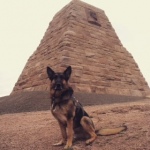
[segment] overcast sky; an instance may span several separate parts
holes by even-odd
[[[2,96],[9,95],[12,90],[28,59],[37,48],[47,28],[49,23],[52,19],[55,14],[64,6],[72,0],[0,0],[0,97]],[[82,0],[104,10],[109,19],[116,31],[122,43],[133,56],[138,65],[146,80],[150,84],[150,0]]]

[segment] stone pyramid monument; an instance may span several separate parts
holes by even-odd
[[[46,72],[46,67],[49,66],[53,68],[56,71],[64,70],[65,67],[71,65],[73,69],[73,73],[71,77],[70,83],[73,87],[76,92],[104,94],[124,95],[131,96],[145,96],[149,91],[149,87],[145,80],[136,63],[130,53],[123,46],[110,22],[106,16],[104,11],[81,1],[73,0],[55,15],[52,21],[51,21],[47,30],[37,49],[28,60],[12,92],[12,93],[16,93],[24,91],[45,91],[49,90],[49,81]]]

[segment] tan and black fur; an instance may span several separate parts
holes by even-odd
[[[70,65],[64,72],[60,73],[61,72],[56,73],[49,67],[47,67],[47,73],[49,78],[51,82],[50,90],[51,106],[51,111],[54,117],[55,117],[59,124],[62,136],[62,140],[54,145],[57,146],[61,145],[66,144],[64,148],[65,149],[71,149],[74,136],[74,132],[75,134],[78,129],[83,129],[79,131],[83,131],[89,135],[89,139],[86,142],[86,144],[89,144],[95,141],[97,135],[107,135],[116,134],[127,129],[127,127],[125,126],[113,129],[103,129],[96,132],[95,129],[93,122],[87,113],[83,108],[81,104],[75,99],[73,95],[73,91],[72,87],[69,86],[68,81],[70,77],[72,70]]]

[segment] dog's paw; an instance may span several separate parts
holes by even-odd
[[[91,143],[88,139],[85,143],[86,145],[90,145]]]
[[[59,142],[52,145],[55,146],[61,146],[65,144],[66,143],[62,140]]]
[[[86,141],[85,144],[88,145],[92,144],[94,142],[92,141],[90,139]]]
[[[73,150],[72,146],[70,146],[66,145],[64,148],[64,150]]]

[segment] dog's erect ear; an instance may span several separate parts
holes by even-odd
[[[52,81],[54,77],[55,72],[49,67],[47,67],[47,73],[50,80]]]
[[[72,70],[71,66],[68,66],[66,70],[64,72],[65,77],[66,81],[68,81],[70,77]]]

